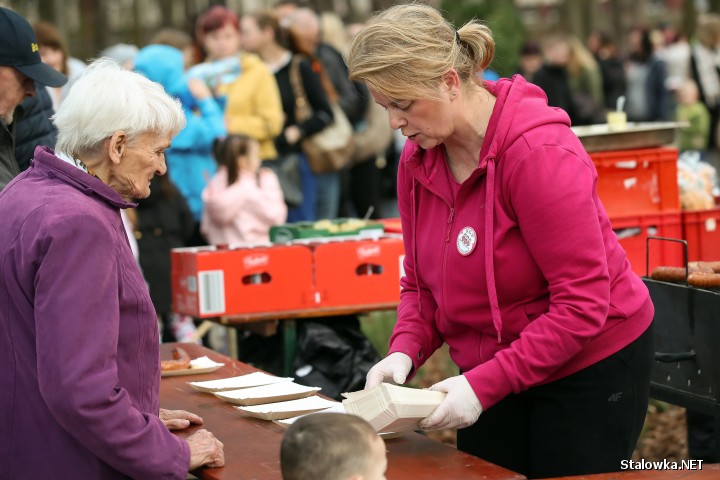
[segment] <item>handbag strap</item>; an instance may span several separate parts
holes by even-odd
[[[301,56],[294,54],[290,64],[289,74],[290,82],[295,99],[295,112],[296,122],[304,121],[312,115],[309,103],[302,81],[300,73],[300,64],[302,60]]]

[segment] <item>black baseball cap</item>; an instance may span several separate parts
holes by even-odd
[[[64,85],[68,80],[66,76],[41,61],[37,38],[32,28],[25,18],[6,8],[0,7],[0,66],[8,66],[13,67],[31,79],[41,84],[52,87],[59,87]]]

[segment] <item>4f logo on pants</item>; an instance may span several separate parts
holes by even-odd
[[[608,399],[608,402],[618,402],[621,398],[623,392],[617,392],[612,394],[611,394]]]

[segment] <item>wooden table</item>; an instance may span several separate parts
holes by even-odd
[[[628,470],[621,472],[590,475],[584,475],[568,477],[562,477],[563,480],[681,480],[685,479],[696,480],[715,480],[720,479],[720,464],[711,464],[703,463],[702,470]],[[560,480],[560,477],[552,479],[545,480]]]
[[[279,449],[284,429],[274,423],[244,416],[229,404],[209,394],[195,391],[185,382],[218,379],[250,373],[257,369],[198,345],[190,344],[181,344],[192,358],[206,355],[216,361],[225,363],[225,366],[213,373],[187,376],[166,377],[161,380],[160,404],[165,409],[183,409],[200,415],[204,420],[203,428],[209,429],[224,445],[226,465],[222,468],[198,470],[192,473],[202,479],[243,479],[274,480],[281,479],[279,459]],[[417,433],[409,433],[399,438],[386,441],[389,465],[387,479],[468,480],[474,479],[495,480],[525,479],[521,475],[462,452]],[[161,344],[161,358],[169,358],[171,349],[179,344]],[[192,427],[177,434],[185,437],[201,427]]]
[[[284,375],[292,376],[296,351],[297,341],[295,320],[300,319],[318,318],[345,315],[356,315],[375,311],[396,310],[399,304],[399,302],[364,304],[330,307],[321,307],[298,310],[241,314],[219,317],[213,320],[228,327],[241,327],[253,324],[265,324],[276,321],[283,321]],[[230,353],[233,358],[238,358],[237,345],[237,338],[233,335],[229,335],[228,340],[230,347]]]

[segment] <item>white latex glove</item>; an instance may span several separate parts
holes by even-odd
[[[465,376],[459,375],[447,379],[432,386],[427,390],[446,392],[447,396],[429,417],[419,422],[421,428],[427,430],[461,428],[468,427],[476,422],[483,410],[482,406]]]
[[[365,389],[371,388],[380,384],[386,379],[390,379],[395,383],[399,385],[405,382],[408,374],[413,366],[411,358],[406,354],[399,352],[394,352],[379,362],[371,368],[366,377]]]

